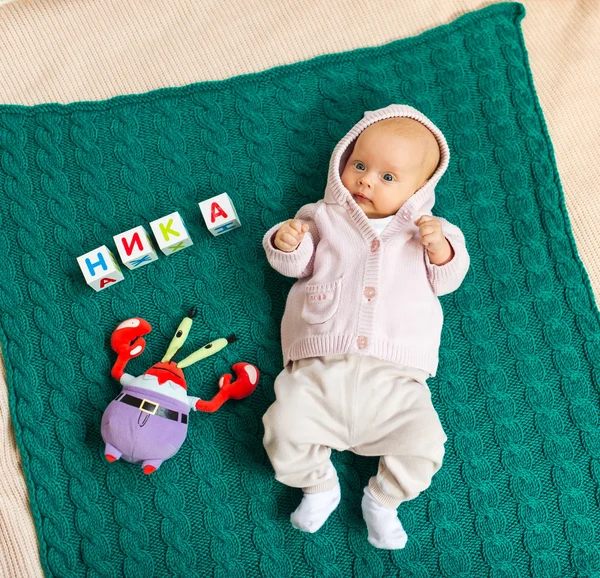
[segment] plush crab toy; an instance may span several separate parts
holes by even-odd
[[[162,360],[137,377],[125,373],[124,369],[129,360],[141,354],[144,350],[146,342],[143,337],[152,330],[151,324],[140,318],[126,319],[116,328],[111,337],[111,346],[118,356],[110,374],[123,385],[121,393],[107,406],[102,418],[101,432],[105,445],[105,457],[110,462],[122,459],[134,463],[141,463],[144,473],[151,474],[167,459],[173,456],[180,448],[187,436],[189,410],[214,412],[228,399],[241,399],[250,395],[256,388],[259,378],[259,371],[255,366],[243,362],[232,365],[237,379],[231,382],[232,374],[223,375],[219,381],[219,393],[209,402],[187,395],[187,386],[182,369],[216,353],[237,339],[234,335],[213,341],[176,363],[172,359],[185,342],[197,311],[193,307],[180,324]]]

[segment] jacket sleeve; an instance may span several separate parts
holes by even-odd
[[[312,274],[315,253],[319,240],[319,235],[314,218],[318,205],[314,203],[301,207],[294,217],[300,219],[309,225],[309,230],[304,236],[299,246],[293,252],[285,252],[276,248],[273,242],[276,233],[285,221],[277,224],[270,228],[263,237],[263,245],[268,261],[273,268],[282,274],[289,277],[300,278],[308,276]]]
[[[465,277],[470,265],[470,258],[466,248],[464,236],[460,229],[444,219],[439,219],[442,223],[442,228],[444,235],[454,250],[454,255],[451,261],[443,265],[436,265],[431,263],[427,251],[424,247],[424,257],[430,283],[435,295],[440,296],[453,292],[460,286]]]

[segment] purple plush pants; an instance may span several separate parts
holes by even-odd
[[[158,469],[163,461],[173,456],[184,442],[187,434],[187,423],[181,423],[181,414],[178,421],[150,414],[120,401],[113,400],[106,409],[102,417],[101,433],[106,445],[105,453],[111,455],[117,459],[121,458],[133,463],[142,463],[142,466],[151,465]],[[121,393],[131,395],[140,399],[144,399],[180,413],[187,416],[190,409],[188,405],[169,397],[135,387],[124,387]]]

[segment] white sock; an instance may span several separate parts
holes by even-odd
[[[313,533],[317,531],[325,522],[338,505],[340,501],[340,489],[339,484],[333,488],[324,492],[312,493],[304,493],[301,503],[295,511],[291,514],[290,519],[293,526],[298,529],[306,532]]]
[[[374,498],[369,487],[364,488],[364,494],[361,505],[364,519],[367,525],[368,533],[368,541],[377,548],[386,549],[402,549],[406,545],[407,539],[407,535],[402,526],[400,521],[397,516],[397,512],[396,508],[386,507]]]

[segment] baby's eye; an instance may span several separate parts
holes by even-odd
[[[393,175],[389,173],[387,173],[383,175],[383,179],[389,182],[392,182],[394,179]]]
[[[358,161],[354,163],[354,167],[358,170],[364,170],[365,168],[364,164],[361,162]]]

